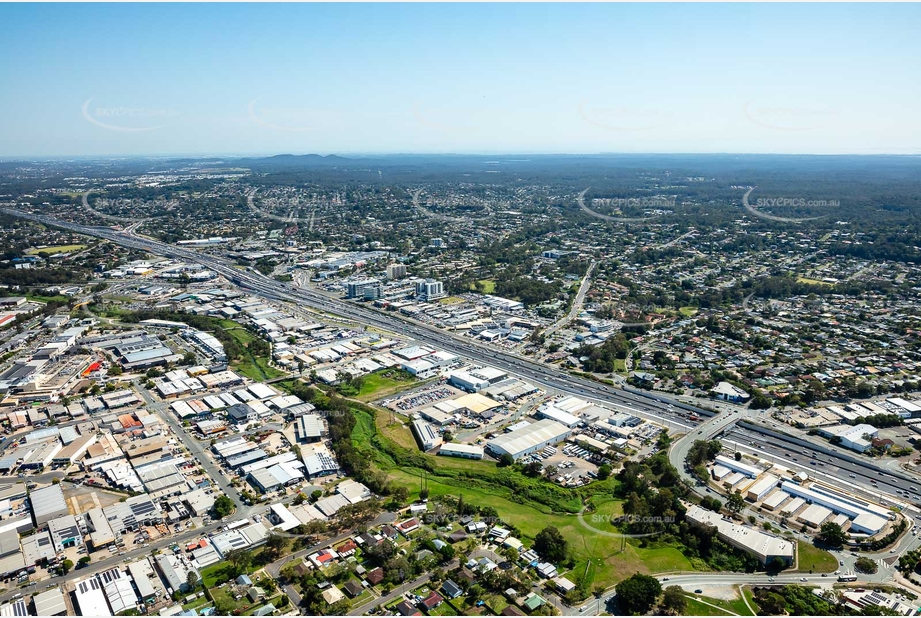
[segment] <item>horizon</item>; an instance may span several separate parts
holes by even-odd
[[[85,160],[89,161],[157,159],[168,161],[187,159],[204,161],[214,159],[239,159],[262,160],[281,157],[302,157],[339,158],[345,160],[358,160],[375,158],[422,157],[513,157],[520,156],[549,158],[662,157],[755,157],[840,158],[900,158],[904,159],[921,158],[921,153],[770,153],[748,152],[634,152],[510,152],[362,152],[344,153],[334,152],[326,153],[308,152],[300,153],[286,152],[264,153],[193,153],[129,154],[20,156],[0,157],[0,164],[24,162],[64,161]]]
[[[919,5],[793,4],[623,4],[281,4],[1,5],[0,14],[9,27],[0,49],[10,60],[0,70],[11,95],[0,102],[0,160],[66,158],[253,156],[320,153],[347,156],[428,155],[601,155],[606,154],[921,155],[916,101],[921,98],[920,44],[912,27],[921,15]]]

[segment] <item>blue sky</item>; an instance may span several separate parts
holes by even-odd
[[[912,4],[172,4],[2,4],[0,10],[5,35],[0,39],[0,157],[187,154],[462,152],[467,153],[724,152],[757,153],[919,153],[921,149],[921,40],[917,35],[921,6]]]

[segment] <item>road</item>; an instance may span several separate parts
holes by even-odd
[[[146,238],[128,235],[105,227],[80,225],[5,207],[3,213],[70,230],[82,234],[103,238],[122,246],[146,251],[158,255],[201,264],[227,278],[237,286],[252,291],[267,299],[308,307],[393,332],[403,333],[421,343],[434,346],[484,364],[488,364],[521,376],[548,389],[582,396],[601,403],[624,406],[636,415],[656,420],[647,412],[655,412],[662,416],[672,416],[674,421],[680,418],[667,408],[669,403],[686,410],[707,414],[689,405],[677,402],[662,394],[653,394],[637,390],[619,389],[560,372],[557,368],[544,365],[514,354],[493,349],[460,335],[389,313],[374,310],[364,305],[333,298],[310,289],[295,289],[291,286],[265,277],[256,272],[237,268],[230,261],[182,247],[173,246]]]
[[[894,470],[881,466],[868,457],[838,451],[834,446],[816,442],[815,448],[802,446],[781,438],[766,434],[746,424],[740,427],[735,427],[726,432],[724,440],[730,440],[740,444],[743,450],[754,442],[758,456],[776,463],[781,463],[791,469],[804,471],[812,476],[822,477],[839,484],[846,474],[850,485],[855,486],[868,496],[878,500],[883,497],[891,504],[897,502],[904,504],[921,503],[917,488],[921,485],[921,481],[900,470]],[[795,438],[812,443],[808,436],[798,436]],[[911,498],[897,495],[899,491],[910,494]],[[811,457],[814,451],[817,457]]]
[[[244,511],[248,514],[248,510],[244,508],[241,496],[237,490],[230,485],[222,470],[217,466],[205,450],[205,446],[189,434],[183,427],[175,415],[170,412],[165,403],[153,400],[146,389],[139,386],[136,380],[135,385],[136,389],[143,397],[148,408],[156,413],[171,429],[173,433],[189,451],[198,464],[204,468],[207,474],[218,486],[224,495],[229,496],[239,510]]]
[[[704,439],[722,432],[746,414],[741,411],[720,414],[697,428],[693,422],[684,421],[675,408],[696,413],[706,418],[712,417],[712,413],[672,399],[662,394],[615,388],[563,373],[554,367],[548,367],[513,354],[492,349],[456,334],[442,331],[434,327],[331,297],[309,289],[292,290],[291,286],[264,277],[255,272],[240,270],[227,261],[211,255],[117,232],[109,228],[79,225],[13,209],[2,209],[5,213],[92,236],[104,238],[119,245],[177,259],[198,263],[223,275],[238,286],[252,291],[268,299],[300,305],[365,323],[392,332],[401,332],[422,343],[438,347],[473,360],[509,371],[551,390],[572,394],[653,420],[673,424],[688,430],[688,434],[671,449],[670,459],[681,475],[689,477],[683,468],[687,450],[695,439]],[[194,454],[203,454],[202,446],[186,435],[177,422],[168,412],[161,415]],[[214,524],[208,528],[192,531],[158,542],[154,547],[162,547],[183,539],[199,535],[220,525]],[[210,475],[231,497],[238,496],[223,480],[223,475],[206,467]],[[111,558],[94,564],[86,573],[90,573],[118,561]],[[150,550],[135,550],[128,555],[144,555]],[[722,583],[726,583],[727,574],[717,576]],[[203,465],[209,461],[206,455],[200,458]],[[751,581],[751,575],[739,575],[747,581]]]
[[[350,530],[322,541],[308,548],[290,554],[266,566],[266,570],[273,579],[279,579],[281,569],[287,564],[294,560],[304,557],[345,540],[355,534],[355,530]],[[396,513],[386,512],[377,516],[368,526],[372,527],[392,523],[396,518]],[[295,606],[300,606],[302,598],[293,585],[287,584],[282,587]]]
[[[568,314],[547,328],[544,334],[548,338],[563,326],[576,318],[582,307],[585,296],[591,285],[591,277],[594,270],[598,263],[593,260],[588,267],[580,285],[580,287],[573,301],[572,306]]]
[[[0,602],[10,601],[17,593],[33,594],[51,587],[59,587],[68,582],[72,582],[78,579],[84,579],[92,575],[119,565],[152,555],[155,549],[163,550],[175,544],[182,545],[187,542],[201,538],[212,532],[216,532],[223,524],[218,521],[207,526],[185,531],[150,543],[148,548],[141,547],[131,550],[126,550],[125,555],[114,554],[104,557],[100,557],[109,552],[96,552],[92,557],[92,561],[87,567],[73,570],[65,576],[59,576],[43,580],[35,586],[11,589],[0,595]]]
[[[617,217],[609,215],[605,215],[597,212],[591,209],[585,205],[584,200],[585,193],[591,188],[588,187],[579,193],[576,199],[579,206],[582,211],[592,216],[606,221],[626,223],[636,223],[648,221],[656,219],[658,217]]]

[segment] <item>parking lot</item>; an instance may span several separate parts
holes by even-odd
[[[440,401],[465,394],[461,390],[446,384],[440,384],[436,386],[430,386],[411,393],[398,398],[388,399],[378,402],[378,404],[396,411],[407,413],[430,406]]]

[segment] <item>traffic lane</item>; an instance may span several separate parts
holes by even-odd
[[[157,254],[185,259],[204,264],[223,275],[239,286],[247,286],[270,298],[288,302],[306,301],[348,319],[362,318],[373,324],[382,325],[386,329],[406,330],[407,322],[351,305],[345,313],[342,302],[333,303],[329,299],[305,290],[292,291],[290,287],[264,278],[257,278],[252,273],[237,270],[211,256],[180,249],[154,241],[129,237],[115,233],[108,229],[90,228],[18,211],[6,210],[12,214],[58,226],[105,238],[120,245],[142,249]],[[519,374],[526,368],[525,374],[532,373],[531,379],[542,381],[533,372],[546,377],[545,368],[539,364],[515,361]],[[576,388],[583,394],[593,392],[602,397],[609,395],[598,390],[589,382],[566,380],[570,385],[577,384]],[[445,333],[431,329],[440,338],[453,338]],[[423,330],[417,327],[411,331],[423,338]],[[429,339],[441,347],[446,347],[443,341]],[[499,358],[499,353],[492,353],[493,360]],[[490,362],[485,356],[479,357]],[[503,357],[509,356],[501,352]]]
[[[861,457],[859,453],[846,451],[842,448],[840,453],[834,446],[822,442],[813,444],[808,440],[809,446],[805,447],[790,441],[781,436],[774,436],[763,431],[758,424],[745,427],[739,427],[740,431],[754,432],[758,437],[758,441],[769,442],[783,448],[790,452],[802,452],[805,448],[809,453],[816,452],[817,459],[830,458],[840,461],[852,468],[856,466],[864,472],[869,472],[878,476],[887,477],[900,483],[909,483],[908,488],[921,481],[918,477],[901,470],[892,470],[884,464],[880,465],[873,459]],[[806,439],[804,436],[798,439]]]
[[[209,533],[215,531],[222,525],[218,522],[204,527],[191,530],[152,542],[148,548],[141,547],[128,551],[123,555],[113,554],[109,556],[100,558],[98,551],[90,555],[92,560],[87,567],[76,569],[64,576],[58,576],[38,582],[34,585],[10,590],[0,594],[0,601],[6,601],[12,598],[17,594],[34,594],[52,586],[59,587],[68,581],[72,581],[76,578],[84,578],[111,568],[127,561],[133,561],[153,554],[154,550],[168,547],[175,544],[181,544],[192,539],[204,537]]]
[[[233,500],[236,507],[242,507],[242,500],[238,491],[230,485],[223,475],[222,471],[218,468],[199,442],[189,435],[174,416],[166,409],[164,404],[154,401],[146,390],[135,382],[136,386],[140,392],[148,408],[152,408],[169,427],[172,432],[188,450],[198,464],[202,466],[212,480],[216,483],[223,493]]]
[[[735,428],[726,436],[745,445],[755,441],[757,451],[761,451],[790,460],[789,466],[800,468],[807,472],[811,471],[829,471],[834,472],[843,471],[848,474],[853,474],[858,478],[853,480],[865,479],[877,483],[878,487],[873,487],[871,482],[870,490],[879,492],[885,488],[898,489],[910,492],[912,487],[917,487],[909,481],[886,472],[871,470],[848,461],[824,453],[813,458],[812,451],[804,447],[786,443],[775,437],[740,428]],[[808,461],[815,461],[816,465],[812,465]],[[799,462],[801,457],[806,458],[803,462]],[[803,454],[803,449],[807,449],[807,454]]]
[[[844,474],[848,475],[849,482],[860,486],[866,493],[877,494],[883,493],[897,499],[903,499],[892,491],[900,488],[902,482],[870,472],[846,461],[814,458],[809,455],[802,455],[801,451],[795,453],[790,450],[790,445],[783,446],[758,442],[759,447],[751,447],[746,437],[729,435],[726,439],[738,442],[741,448],[762,456],[769,456],[788,467],[792,469],[801,470],[816,476],[828,476],[838,479],[843,479]],[[873,481],[877,482],[877,486],[872,485]],[[906,489],[910,487],[905,481]],[[811,461],[816,463],[811,465]]]

